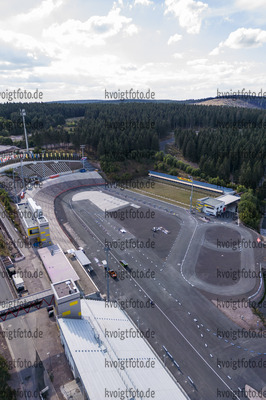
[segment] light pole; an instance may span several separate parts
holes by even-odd
[[[20,158],[20,162],[21,176],[22,181],[23,185],[23,192],[25,189],[25,183],[24,179],[23,166],[22,158]]]
[[[42,150],[42,168],[43,176],[43,180],[45,180],[45,176],[44,163],[44,150]]]
[[[16,203],[19,203],[16,189],[15,182],[15,177],[14,168],[12,169],[13,179],[14,194],[14,196]]]
[[[104,249],[106,253],[106,259],[107,263],[106,267],[107,275],[107,299],[108,303],[110,301],[110,297],[109,282],[109,268],[108,259],[109,247],[107,244]]]
[[[188,176],[190,180],[191,178],[192,182],[191,192],[190,201],[190,214],[192,211],[192,205],[193,191],[193,177],[192,176]]]
[[[84,155],[84,151],[85,145],[80,145],[80,147],[82,151],[82,156],[83,168],[84,170],[84,161],[85,163]]]
[[[22,116],[24,129],[25,136],[26,146],[26,150],[27,154],[29,152],[28,141],[26,127],[25,122],[25,118],[26,114],[25,109],[20,109],[20,115]]]

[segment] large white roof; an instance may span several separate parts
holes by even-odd
[[[53,283],[64,281],[66,279],[71,279],[75,281],[79,280],[79,277],[67,258],[58,244],[45,247],[38,250],[39,255],[43,263],[51,281]]]
[[[120,199],[105,193],[101,191],[97,191],[91,190],[89,191],[83,191],[76,194],[72,197],[72,200],[75,201],[88,200],[90,201],[99,208],[103,211],[112,211],[117,210],[130,204],[128,202]]]
[[[219,200],[224,202],[226,206],[240,200],[240,197],[238,196],[227,194],[228,195],[223,195],[216,198],[216,200]]]
[[[104,301],[81,300],[82,319],[58,318],[60,329],[67,343],[73,359],[78,369],[79,373],[90,399],[96,400],[108,398],[106,392],[130,389],[148,391],[155,391],[155,400],[184,400],[188,398],[164,367],[162,362],[146,341],[140,337],[132,337],[137,330],[120,308],[116,307],[109,308]],[[122,363],[128,360],[139,362],[154,362],[154,368],[134,367],[123,368]],[[121,340],[116,334],[131,330],[130,337]],[[110,337],[112,332],[117,337]],[[115,363],[111,368],[111,362]]]

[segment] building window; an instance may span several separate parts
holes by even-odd
[[[37,229],[32,229],[30,230],[29,231],[30,236],[31,235],[38,234],[39,230]]]

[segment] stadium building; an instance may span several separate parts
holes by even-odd
[[[223,195],[216,198],[206,197],[199,199],[197,199],[196,207],[197,211],[216,216],[220,215],[226,212],[226,211],[235,212],[237,211],[237,204],[240,200],[240,198],[241,197],[230,194],[225,194],[227,195]]]
[[[96,400],[105,399],[110,397],[123,399],[152,398],[156,400],[190,400],[187,395],[171,374],[140,332],[130,320],[126,314],[117,304],[103,301],[80,299],[81,316],[76,318],[57,318],[61,341],[73,375],[80,388],[85,399]],[[65,288],[63,298],[65,304],[69,303],[65,294],[69,290]],[[75,296],[77,293],[70,293],[69,296]]]
[[[212,215],[216,216],[224,212],[225,212],[225,204],[224,202],[217,199],[208,197],[203,197],[205,198],[198,199],[196,205],[196,209],[201,212]]]
[[[18,203],[17,205],[18,213],[20,218],[26,234],[31,243],[34,243],[44,245],[51,245],[50,232],[48,219],[44,215],[41,207],[37,205],[35,201],[31,197],[24,203]]]
[[[187,188],[191,188],[192,186],[197,189],[210,191],[215,193],[226,194],[232,194],[236,193],[233,190],[233,189],[216,185],[210,184],[210,183],[193,180],[187,178],[179,177],[174,176],[163,173],[153,171],[149,171],[149,177],[158,179],[164,181],[175,183],[182,186]]]

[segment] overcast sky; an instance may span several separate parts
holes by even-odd
[[[77,99],[104,99],[105,89],[109,91],[134,89],[144,91],[149,88],[154,91],[156,99],[184,99],[217,96],[217,89],[235,91],[244,89],[258,92],[262,89],[266,92],[266,70],[265,66],[266,42],[266,0],[260,0],[119,0],[115,1],[109,0],[0,0],[0,90],[12,89],[43,90],[43,101]]]

